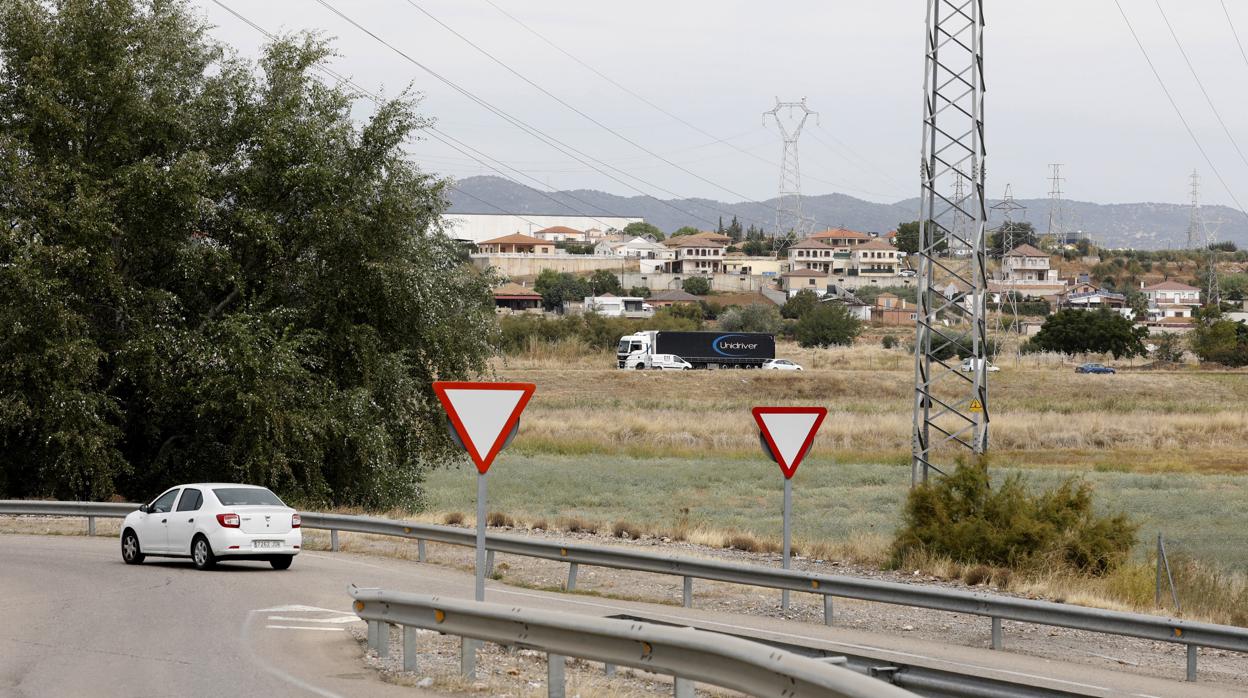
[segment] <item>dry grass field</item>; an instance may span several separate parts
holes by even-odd
[[[816,404],[831,411],[819,434],[818,453],[842,462],[905,463],[910,449],[913,359],[905,349],[884,350],[876,341],[851,348],[805,350],[782,344],[777,355],[795,359],[808,369],[800,373],[752,371],[633,372],[616,370],[611,353],[591,353],[571,343],[497,361],[495,369],[498,379],[531,381],[539,387],[523,419],[523,436],[514,447],[521,453],[680,458],[754,456],[759,449],[749,407],[765,404]],[[1117,375],[1074,374],[1075,361],[1049,355],[1000,358],[1001,371],[991,374],[991,448],[994,464],[1023,467],[1154,472],[1248,473],[1248,371],[1154,370],[1127,362],[1109,362],[1121,369]]]

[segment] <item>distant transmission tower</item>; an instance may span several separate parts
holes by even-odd
[[[1220,227],[1220,220],[1217,225],[1207,227],[1207,233],[1205,237],[1208,253],[1206,287],[1206,304],[1219,309],[1221,304],[1220,285],[1220,280],[1217,270],[1217,251],[1214,247],[1217,236],[1216,228]]]
[[[1049,197],[1050,205],[1048,221],[1048,227],[1046,234],[1054,237],[1059,244],[1065,244],[1065,238],[1066,232],[1062,209],[1062,193],[1061,184],[1064,179],[1061,175],[1062,163],[1054,163],[1049,165],[1051,172]]]
[[[1191,203],[1189,221],[1185,249],[1197,249],[1202,241],[1206,236],[1203,230],[1199,201],[1199,190],[1200,178],[1197,171],[1193,170],[1190,176],[1191,191],[1190,189]]]
[[[1000,238],[1001,256],[1002,260],[997,272],[996,276],[1003,291],[1002,302],[998,304],[995,327],[999,336],[1007,332],[1021,334],[1018,309],[1018,295],[1011,284],[1007,283],[1003,258],[1019,244],[1015,214],[1025,215],[1026,207],[1016,202],[1012,194],[1011,185],[1007,183],[1002,201],[992,206],[993,210],[998,212],[1003,219],[996,231]],[[1008,311],[1011,321],[1009,327],[1004,327],[1003,318]],[[1017,348],[1021,349],[1021,342]]]
[[[915,357],[915,390],[912,449],[912,485],[926,483],[931,469],[944,473],[937,462],[953,463],[954,451],[964,448],[977,454],[987,450],[989,411],[987,380],[985,301],[986,286],[983,97],[982,0],[928,0],[925,45],[924,98]],[[969,184],[962,197],[956,195],[960,180]],[[969,359],[970,372],[959,371],[962,358]]]
[[[777,96],[773,109],[763,113],[762,118],[765,127],[769,115],[775,120],[783,141],[776,219],[776,237],[799,237],[810,233],[810,224],[801,214],[801,188],[798,149],[798,140],[808,117],[814,115],[819,124],[819,114],[807,107],[805,99],[795,102],[781,102]],[[787,111],[787,119],[782,119],[779,113],[783,110]]]

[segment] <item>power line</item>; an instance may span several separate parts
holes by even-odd
[[[1228,9],[1224,0],[1220,0],[1221,6],[1228,21],[1228,25],[1230,28],[1246,65],[1248,65],[1248,55],[1236,29]]]
[[[508,180],[520,185],[525,186],[482,158],[486,158],[535,182],[540,186],[544,186],[540,181],[523,172],[489,156],[453,137],[430,124],[425,129],[431,137]],[[323,65],[315,65],[314,68],[351,86],[379,106],[385,101],[378,95],[362,87],[346,76]],[[211,0],[218,6],[272,40],[276,40],[277,36],[218,0]],[[571,209],[579,215],[595,220],[607,228],[611,228],[609,224],[554,197],[540,189],[533,189],[539,194],[557,204]],[[602,207],[583,200],[567,192],[563,192],[564,196],[596,209],[609,216],[622,217]],[[458,192],[503,212],[507,211],[476,196],[459,187],[454,187]],[[518,214],[512,214],[533,225],[538,224]]]
[[[545,43],[605,81],[657,111],[702,135],[714,140],[707,145],[722,143],[736,151],[774,168],[776,163],[718,137],[695,124],[681,117],[617,81],[550,39],[499,6],[492,0],[483,0],[502,14]],[[877,192],[855,188],[844,184],[806,174],[807,179],[814,179],[836,187],[868,194],[887,197],[888,195]],[[847,146],[841,145],[855,157],[859,157]],[[873,167],[866,159],[861,160]]]
[[[1248,167],[1248,161],[1240,147],[1213,102],[1202,81],[1199,77],[1182,44],[1161,5],[1160,0],[1155,0],[1156,5],[1188,68],[1196,82],[1206,101],[1226,135],[1231,142],[1242,161]]]
[[[1228,195],[1242,214],[1248,217],[1248,213],[1239,202],[1200,142],[1159,73],[1142,42],[1122,7],[1120,0],[1114,0],[1115,4],[1155,78],[1195,146]]]
[[[688,198],[621,170],[570,145],[513,116],[433,70],[343,13],[326,0],[315,0],[319,4],[390,50],[427,73],[439,81],[538,140],[620,184],[686,216],[690,216],[710,225],[716,225],[715,221],[683,209],[648,192],[590,163],[591,161],[678,199]],[[735,214],[713,207],[707,207],[729,215]]]

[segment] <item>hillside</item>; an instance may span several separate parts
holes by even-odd
[[[625,197],[594,190],[574,190],[549,194],[558,204],[531,188],[498,177],[480,176],[459,180],[450,192],[451,213],[498,213],[470,197],[475,196],[511,213],[556,214],[607,214],[643,217],[667,232],[687,225],[704,228],[721,217],[738,216],[743,224],[770,224],[775,215],[775,201],[728,203],[707,199],[661,200],[643,196]],[[1189,214],[1187,205],[1149,202],[1114,204],[1074,201],[1065,201],[1063,215],[1069,227],[1090,232],[1101,245],[1147,249],[1183,246]],[[858,230],[884,232],[895,228],[899,222],[917,219],[920,200],[913,198],[890,204],[873,203],[840,193],[803,197],[803,211],[816,219],[817,228],[842,227]],[[1217,239],[1233,241],[1242,248],[1248,248],[1248,219],[1234,209],[1222,206],[1205,206],[1202,211],[1207,221],[1222,221]],[[1049,201],[1042,199],[1019,199],[1018,203],[1028,207],[1024,218],[1042,232],[1047,228]]]

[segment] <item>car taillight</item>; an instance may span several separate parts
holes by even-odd
[[[216,519],[221,526],[227,528],[239,528],[240,524],[240,519],[238,515],[233,513],[226,513],[222,514],[217,514]]]
[[[292,528],[297,528],[301,527],[301,516],[297,513],[292,515],[292,522],[291,524]]]

